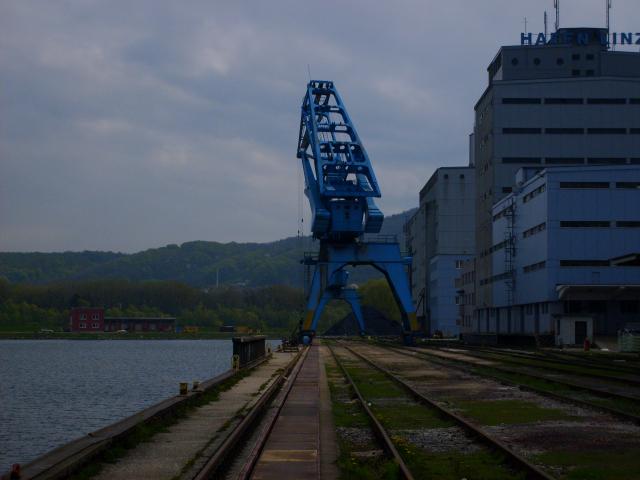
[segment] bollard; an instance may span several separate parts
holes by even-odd
[[[187,395],[188,393],[188,383],[186,382],[180,382],[179,385],[179,389],[180,395]]]
[[[268,345],[267,350],[267,355],[271,355],[272,354],[272,350],[271,345]]]
[[[232,357],[232,368],[234,371],[238,371],[240,368],[240,357],[238,354],[234,354]]]
[[[200,382],[198,381],[193,381],[193,386],[192,390],[196,391],[199,390],[200,384]]]

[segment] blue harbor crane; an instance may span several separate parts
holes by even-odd
[[[374,198],[381,198],[381,193],[370,160],[345,107],[332,81],[311,80],[308,84],[302,106],[297,155],[301,161],[305,179],[305,193],[309,200],[312,213],[311,232],[321,245],[318,254],[304,254],[303,264],[315,267],[308,294],[306,311],[300,331],[303,342],[308,344],[312,341],[324,307],[332,299],[340,299],[349,303],[358,322],[361,334],[367,333],[360,306],[357,290],[348,284],[348,272],[345,268],[367,265],[374,267],[384,275],[400,308],[405,341],[410,342],[419,329],[410,291],[406,268],[411,262],[411,258],[402,256],[396,237],[378,237],[365,239],[365,234],[378,234],[382,226],[384,216],[374,203]]]

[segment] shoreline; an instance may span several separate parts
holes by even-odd
[[[203,333],[168,333],[136,332],[124,334],[109,333],[81,333],[59,332],[50,333],[28,332],[0,332],[0,340],[227,340],[237,336],[256,335],[254,334],[205,332]],[[287,334],[275,332],[266,332],[259,335],[266,335],[268,340],[279,340]]]

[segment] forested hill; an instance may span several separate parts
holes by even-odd
[[[309,238],[300,239],[292,237],[269,243],[225,243],[197,241],[151,249],[132,254],[104,252],[24,253],[0,253],[0,275],[13,283],[30,283],[39,284],[69,280],[124,279],[133,281],[156,280],[175,280],[199,287],[215,285],[217,280],[224,285],[260,286],[278,284],[299,286],[303,280],[299,261],[304,251],[316,249]],[[404,249],[403,225],[415,209],[386,217],[381,234],[397,234]]]

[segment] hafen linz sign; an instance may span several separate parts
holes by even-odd
[[[546,35],[542,32],[535,35],[532,33],[521,33],[521,45],[526,45],[565,44],[570,44],[587,45],[598,42],[603,46],[614,45],[640,45],[640,33],[614,32],[610,33],[590,30],[582,31],[566,31],[556,32]]]

